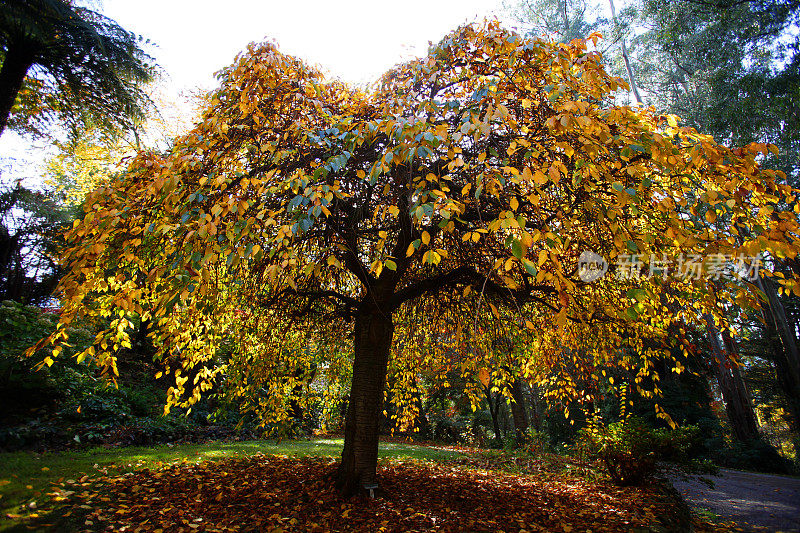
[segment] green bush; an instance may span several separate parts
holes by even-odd
[[[672,430],[668,429],[652,429],[642,419],[631,416],[621,421],[605,425],[594,423],[581,432],[581,440],[591,454],[602,461],[614,483],[622,486],[639,484],[671,465],[686,473],[709,473],[715,471],[711,462],[692,459],[688,453],[699,437],[699,429],[695,426],[688,426]]]
[[[183,437],[185,421],[167,422],[159,419],[166,392],[141,381],[153,373],[148,369],[143,373],[148,376],[129,382],[120,378],[119,389],[96,375],[96,370],[88,360],[78,364],[73,355],[91,343],[96,329],[92,326],[68,329],[71,347],[66,349],[52,366],[41,365],[49,351],[44,349],[30,357],[25,356],[26,349],[54,330],[58,319],[57,315],[12,301],[2,301],[0,305],[0,449],[10,450],[26,448],[47,449],[107,442],[119,427],[139,428],[143,431],[153,430],[153,441],[171,440]]]
[[[732,468],[779,474],[792,474],[797,473],[797,466],[790,460],[780,455],[772,445],[760,440],[745,442],[734,442],[728,447],[721,450],[716,460],[720,465]]]
[[[14,301],[2,301],[0,305],[0,420],[7,424],[30,417],[30,413],[71,395],[76,390],[88,386],[94,372],[87,363],[79,364],[71,357],[76,351],[82,349],[91,342],[92,332],[82,328],[69,328],[71,348],[66,349],[56,365],[49,367],[41,365],[48,352],[44,349],[30,357],[25,357],[26,349],[54,330],[58,319],[56,315],[31,306],[24,306]]]

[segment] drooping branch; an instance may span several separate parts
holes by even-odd
[[[532,285],[524,289],[514,289],[503,285],[493,280],[488,276],[479,272],[470,266],[463,265],[444,273],[429,277],[403,288],[395,293],[390,300],[393,309],[410,300],[442,291],[451,289],[459,285],[471,284],[482,287],[485,292],[496,296],[510,303],[514,302],[521,304],[532,298],[536,292],[542,295],[555,294],[555,289],[550,285]]]

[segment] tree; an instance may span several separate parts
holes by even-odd
[[[760,168],[756,159],[769,148],[759,144],[731,150],[667,117],[608,103],[622,80],[608,76],[583,39],[562,46],[519,37],[495,23],[459,28],[431,50],[428,56],[389,70],[373,93],[354,90],[266,44],[252,45],[222,75],[199,124],[167,153],[139,153],[122,177],[89,194],[83,219],[69,232],[60,292],[63,304],[60,328],[37,346],[52,344],[55,356],[66,339],[65,326],[87,315],[111,316],[110,325],[79,358],[93,358],[112,378],[116,371],[115,350],[130,343],[127,331],[135,316],[152,321],[154,345],[176,379],[167,401],[189,407],[219,376],[237,373],[242,383],[268,386],[264,414],[287,408],[294,386],[295,364],[282,344],[292,330],[310,338],[336,336],[338,328],[352,327],[352,380],[337,484],[346,495],[375,484],[379,422],[389,356],[418,364],[445,363],[452,349],[466,355],[458,370],[477,376],[497,337],[517,337],[538,359],[518,364],[522,375],[532,375],[527,365],[572,368],[587,380],[600,380],[598,366],[631,368],[631,390],[657,396],[657,382],[646,391],[644,378],[652,374],[652,361],[669,358],[672,325],[699,324],[705,312],[720,317],[719,300],[754,304],[752,293],[730,280],[711,299],[712,282],[704,277],[653,275],[636,279],[626,276],[634,253],[676,260],[684,254],[772,254],[794,258],[798,250],[788,237],[798,229],[796,217],[780,206],[795,206],[797,191],[777,181],[778,173]],[[587,249],[617,262],[610,275],[591,282],[581,256]],[[572,375],[555,372],[549,377],[549,396],[583,395]],[[222,337],[241,340],[225,366],[208,366]],[[396,317],[424,341],[425,351],[394,340]],[[695,224],[695,215],[712,221],[718,212],[727,212],[736,224],[719,228]],[[800,291],[793,275],[775,280],[782,290]],[[739,240],[732,238],[731,226],[749,231]]]
[[[774,154],[766,154],[766,164],[783,171],[794,180],[800,167],[797,154],[800,150],[800,60],[798,36],[794,30],[800,20],[800,3],[795,0],[749,0],[740,2],[643,0],[635,6],[637,26],[647,29],[634,37],[635,61],[640,80],[650,102],[662,110],[678,114],[690,125],[714,136],[720,142],[730,145],[740,145],[752,142],[770,142],[780,149]]]
[[[18,185],[13,188],[0,188],[0,300],[13,300],[26,305],[45,303],[49,299],[58,281],[60,270],[56,262],[59,247],[64,243],[61,237],[75,214],[48,199],[44,194],[27,189]]]
[[[661,109],[680,114],[688,123],[712,135],[721,142],[732,145],[754,142],[771,142],[779,148],[764,156],[763,164],[785,171],[791,183],[795,183],[800,169],[797,156],[800,143],[798,112],[800,89],[798,42],[795,29],[800,13],[800,3],[793,0],[777,0],[734,2],[711,2],[647,0],[639,3],[631,11],[637,11],[638,25],[648,29],[633,39],[640,78],[651,102]],[[787,402],[784,408],[791,413],[797,413],[800,400],[800,364],[796,355],[794,333],[797,323],[782,310],[786,302],[797,299],[790,295],[779,296],[776,286],[756,280],[765,295],[765,328],[779,334],[771,355]],[[738,404],[739,417],[729,414],[736,434],[754,436],[753,414],[735,367],[724,371],[727,364],[719,367],[729,385],[726,398]],[[788,270],[791,266],[776,264],[774,270]],[[762,336],[772,338],[772,334],[766,330]],[[784,261],[772,258],[777,264]]]
[[[786,401],[784,407],[787,411],[790,425],[796,434],[796,448],[800,443],[800,358],[796,330],[796,320],[790,321],[787,315],[783,300],[778,293],[778,289],[771,279],[758,279],[758,285],[766,297],[762,303],[763,325],[763,336],[770,341],[771,360],[775,367],[778,382],[783,390]]]
[[[128,146],[119,138],[110,143],[106,134],[88,129],[72,137],[65,142],[54,142],[53,146],[57,151],[45,161],[43,180],[46,186],[51,187],[53,195],[65,204],[79,206],[84,200],[87,194],[95,189],[101,184],[106,183],[124,167],[124,156],[134,156],[135,150]]]
[[[148,101],[140,86],[152,80],[154,72],[150,57],[140,48],[137,38],[113,21],[96,12],[64,0],[3,0],[0,6],[0,136],[9,124],[16,130],[41,132],[42,126],[56,118],[70,128],[78,128],[87,122],[108,130],[129,129],[133,121],[143,116]],[[14,114],[15,101],[20,94],[21,112]]]
[[[547,38],[563,43],[568,43],[575,39],[583,39],[594,33],[603,35],[603,40],[594,43],[594,47],[603,55],[607,71],[616,74],[624,74],[628,78],[630,95],[638,105],[642,102],[637,86],[635,72],[630,60],[626,42],[632,33],[630,9],[623,9],[618,16],[613,0],[608,1],[612,17],[610,21],[601,15],[601,3],[584,0],[519,0],[515,3],[504,5],[509,15],[526,29],[529,36]]]
[[[730,356],[735,353],[733,339],[726,330],[722,335],[723,343],[720,343],[720,334],[715,325],[712,316],[706,316],[709,344],[711,345],[712,359],[711,364],[721,392],[734,438],[740,441],[745,442],[759,439],[758,424],[749,393],[737,365],[728,362],[739,358]]]
[[[568,43],[575,39],[583,39],[595,32],[606,33],[609,28],[607,20],[600,16],[597,7],[584,0],[522,0],[516,3],[504,6],[512,17],[522,25],[532,37],[551,38],[557,42]]]

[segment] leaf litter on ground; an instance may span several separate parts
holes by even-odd
[[[332,458],[258,454],[253,456],[166,465],[157,469],[144,468],[119,475],[86,476],[58,484],[50,494],[51,504],[60,506],[59,517],[71,519],[77,530],[143,532],[231,532],[240,531],[293,532],[353,531],[386,532],[438,531],[443,532],[563,532],[669,531],[675,524],[669,520],[677,502],[665,497],[662,485],[620,488],[600,479],[588,479],[576,475],[500,453],[480,453],[440,463],[414,460],[382,459],[379,469],[381,489],[377,497],[340,498],[332,482],[337,466]],[[732,531],[727,525],[714,525],[696,518],[693,524],[696,531]]]

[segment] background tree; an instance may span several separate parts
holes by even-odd
[[[575,39],[584,39],[594,32],[600,32],[611,37],[611,27],[608,20],[601,16],[599,6],[592,2],[584,0],[524,0],[516,3],[505,3],[504,7],[514,20],[519,23],[530,36],[534,37],[551,38],[557,42],[568,43]],[[609,41],[599,45],[604,48],[609,45]]]
[[[617,13],[615,3],[598,0],[520,0],[516,2],[504,2],[504,8],[511,18],[523,28],[529,37],[542,37],[562,43],[568,43],[575,39],[584,39],[595,32],[601,34],[603,39],[593,43],[595,49],[602,54],[605,67],[608,72],[628,79],[628,98],[637,103],[642,103],[637,86],[637,65],[630,60],[627,43],[634,33],[635,11],[627,6]],[[606,17],[606,12],[610,9],[611,18]],[[626,98],[623,92],[617,98]]]
[[[770,142],[778,147],[778,154],[766,154],[766,164],[784,171],[794,181],[800,164],[800,81],[798,37],[794,29],[800,19],[800,3],[795,0],[752,0],[741,2],[714,2],[643,0],[632,8],[635,25],[646,29],[634,38],[635,61],[648,102],[663,110],[678,114],[689,124],[729,145],[740,145],[752,142]]]
[[[527,39],[491,24],[464,27],[446,37],[428,56],[388,71],[376,91],[365,93],[323,79],[320,73],[269,44],[254,45],[223,73],[199,124],[166,154],[140,153],[123,176],[88,196],[83,220],[70,231],[64,261],[70,271],[59,284],[64,306],[58,331],[38,345],[53,344],[57,356],[70,322],[96,313],[114,318],[80,359],[93,358],[110,377],[116,374],[115,350],[130,343],[127,330],[135,317],[153,321],[155,345],[175,379],[169,403],[191,406],[221,373],[239,372],[245,385],[252,374],[273,384],[262,412],[285,410],[295,384],[296,366],[282,344],[292,330],[322,336],[352,323],[353,363],[343,451],[337,482],[345,494],[375,483],[380,414],[389,357],[441,362],[453,347],[464,353],[489,354],[493,339],[483,324],[537,348],[540,366],[572,368],[590,383],[599,364],[631,369],[631,390],[657,396],[657,380],[648,391],[645,381],[655,360],[670,359],[671,326],[698,323],[705,312],[720,318],[719,300],[753,304],[752,293],[731,282],[710,298],[711,280],[657,275],[636,279],[612,276],[590,283],[581,279],[580,254],[589,248],[623,266],[633,253],[676,259],[683,254],[739,256],[763,253],[792,258],[798,254],[791,237],[797,230],[795,215],[780,208],[796,204],[796,191],[776,181],[777,173],[759,168],[756,158],[768,148],[762,144],[731,150],[663,115],[609,104],[610,96],[623,82],[604,73],[599,56],[579,40],[565,46]],[[430,353],[396,349],[394,319],[414,313]],[[724,211],[746,235],[732,239],[730,228],[696,227],[692,217]],[[573,375],[551,375],[552,397],[583,396]],[[225,367],[212,365],[221,338],[243,339]],[[472,357],[460,369],[465,374],[487,366],[481,357]],[[783,290],[800,291],[792,276],[775,280]]]
[[[541,0],[533,11],[524,9],[530,2],[522,2],[515,14],[537,32],[551,34],[562,40],[574,35],[551,30],[554,25],[543,25],[541,21],[572,21],[570,25],[586,32],[598,30],[613,40],[626,35],[632,45],[630,57],[632,69],[643,89],[645,102],[654,105],[659,111],[678,114],[689,124],[729,146],[758,142],[772,142],[778,149],[764,154],[763,165],[784,170],[790,183],[796,183],[799,143],[797,113],[800,90],[797,63],[798,39],[794,30],[800,13],[800,3],[792,0],[729,2],[712,2],[644,0],[627,4],[620,17],[622,34],[604,25],[604,19],[598,15],[602,0],[589,4]],[[800,413],[800,367],[796,335],[798,316],[785,310],[797,308],[798,299],[791,295],[779,295],[776,287],[768,281],[760,283],[766,297],[764,312],[766,330],[756,334],[755,339],[773,339],[771,357],[775,378],[785,392],[774,397],[786,413]],[[755,421],[744,381],[737,379],[738,369],[726,359],[715,367],[726,386],[721,387],[729,413],[741,413],[730,420],[734,435],[756,435]],[[749,332],[738,331],[742,338],[736,338],[727,330],[715,333],[713,324],[709,330],[709,349],[718,346],[726,334],[731,346],[748,341]],[[601,49],[612,72],[623,73],[617,46],[607,45]],[[774,269],[787,271],[793,268],[790,263],[775,264]],[[798,427],[797,417],[790,415],[791,427]],[[720,224],[731,222],[723,216]],[[699,217],[697,224],[708,223]]]
[[[144,116],[148,101],[141,86],[153,79],[154,69],[150,58],[141,48],[137,37],[99,13],[64,0],[3,0],[0,6],[0,136],[9,125],[17,131],[41,133],[53,119],[70,129],[78,129],[89,124],[111,131],[130,128],[135,121]]]
[[[770,142],[777,146],[777,150],[765,155],[764,164],[784,170],[790,183],[796,183],[800,162],[800,119],[800,76],[797,34],[793,30],[800,16],[800,3],[790,0],[733,2],[675,2],[645,1],[638,8],[638,22],[649,29],[635,38],[642,80],[651,102],[660,108],[679,114],[690,124],[712,135],[721,142],[731,145],[752,142]],[[765,330],[761,336],[775,339],[771,358],[776,369],[776,378],[784,391],[784,410],[794,414],[792,426],[797,427],[800,402],[800,358],[797,354],[796,318],[785,312],[786,307],[796,307],[797,297],[779,294],[776,287],[767,279],[758,283],[765,296]],[[735,379],[738,370],[731,368],[733,383],[741,383],[735,390],[744,390],[742,381]],[[776,264],[774,269],[786,271],[792,268],[789,264]],[[742,397],[729,391],[728,397]],[[736,339],[731,338],[729,344],[736,345]],[[733,428],[742,427],[731,420]],[[745,413],[753,409],[737,408]]]
[[[599,47],[611,72],[622,76],[621,44],[627,39],[630,45],[631,72],[642,87],[645,103],[655,105],[659,111],[677,114],[689,124],[730,146],[738,146],[753,142],[770,142],[778,147],[778,154],[766,154],[767,165],[793,176],[798,169],[798,100],[800,96],[797,35],[793,30],[800,16],[800,4],[795,0],[750,0],[742,2],[714,2],[645,0],[629,3],[617,14],[619,24],[613,24],[603,16],[606,1],[540,0],[525,0],[505,6],[510,15],[532,34],[551,37],[560,42],[568,42],[574,38],[584,38],[597,30],[605,36]]]
[[[17,185],[13,188],[0,188],[0,300],[14,300],[23,304],[43,304],[47,302],[59,280],[60,270],[56,258],[63,243],[62,235],[73,219],[74,213],[62,207],[42,194]]]

